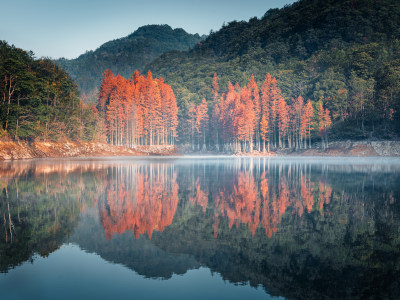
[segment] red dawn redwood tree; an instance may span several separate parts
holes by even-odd
[[[108,140],[111,144],[132,147],[139,145],[172,145],[177,135],[176,130],[178,123],[177,115],[178,109],[175,97],[171,87],[165,83],[162,78],[154,79],[150,71],[146,77],[142,76],[136,71],[129,80],[126,79],[119,75],[115,77],[109,69],[104,74],[103,81],[101,86],[97,108],[105,120],[106,132]]]

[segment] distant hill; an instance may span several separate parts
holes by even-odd
[[[189,49],[205,38],[196,34],[192,35],[180,28],[174,29],[167,25],[150,25],[141,27],[131,34],[125,37],[108,42],[104,44],[94,51],[89,51],[75,59],[70,60],[62,58],[56,62],[63,67],[79,85],[79,89],[83,92],[89,94],[98,88],[100,84],[103,72],[107,69],[111,69],[115,74],[119,74],[125,77],[130,77],[135,70],[143,70],[144,66],[165,52],[175,50],[181,51]]]
[[[296,97],[300,94],[316,103],[322,99],[332,113],[334,122],[333,136],[339,138],[364,138],[368,137],[391,138],[400,128],[400,0],[301,0],[281,9],[271,9],[260,19],[255,17],[247,21],[232,21],[187,52],[172,51],[164,54],[147,66],[145,70],[150,69],[155,76],[162,76],[173,88],[177,95],[178,104],[184,111],[190,102],[199,103],[204,96],[212,109],[211,90],[213,74],[218,73],[221,92],[227,91],[228,81],[237,82],[242,86],[248,83],[252,73],[260,86],[267,72],[276,77],[286,99],[290,103],[292,97]]]

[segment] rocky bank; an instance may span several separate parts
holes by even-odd
[[[0,160],[9,160],[52,157],[53,158],[82,157],[105,156],[136,156],[159,155],[175,155],[178,150],[175,146],[138,146],[134,149],[109,145],[105,143],[95,142],[36,142],[32,143],[8,141],[0,141]],[[265,156],[288,155],[313,156],[400,156],[400,141],[342,141],[338,142],[331,142],[326,150],[316,146],[311,149],[301,149],[296,151],[290,150],[280,150],[276,152],[265,153],[261,152],[245,153],[236,154],[236,156]]]
[[[32,143],[8,141],[0,141],[0,160],[9,160],[24,159],[54,157],[54,158],[73,157],[105,156],[132,156],[149,155],[133,149],[109,145],[105,143],[93,142],[36,142]]]
[[[372,156],[400,156],[400,141],[339,141],[335,142],[330,142],[327,149],[318,148],[320,147],[304,150],[299,150],[292,154],[307,156]]]

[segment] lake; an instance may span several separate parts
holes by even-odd
[[[400,298],[400,158],[260,158],[194,157],[156,158],[117,158],[32,160],[0,162],[0,299],[7,299],[211,299],[333,299]]]

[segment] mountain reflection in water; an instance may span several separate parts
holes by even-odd
[[[174,274],[185,274],[189,270],[204,266],[221,275],[224,280],[256,287],[261,285],[268,294],[296,299],[317,298],[338,298],[399,297],[400,260],[400,165],[399,160],[372,160],[325,159],[320,162],[304,159],[223,158],[217,159],[91,160],[63,160],[0,163],[0,271],[5,273],[27,261],[32,261],[36,254],[46,257],[66,243],[76,243],[81,249],[98,254],[105,260],[124,265],[145,277],[169,279]]]

